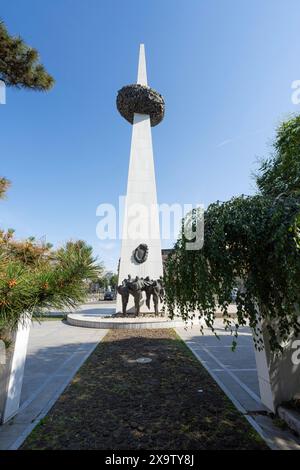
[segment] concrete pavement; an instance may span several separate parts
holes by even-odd
[[[13,419],[0,427],[0,450],[17,449],[26,437],[41,419],[46,414],[68,384],[74,375],[99,342],[105,335],[108,330],[100,330],[74,327],[70,326],[59,320],[40,322],[34,322],[31,328],[21,399],[21,404],[19,412]]]

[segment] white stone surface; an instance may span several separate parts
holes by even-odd
[[[123,228],[119,273],[119,285],[129,274],[134,278],[135,276],[144,277],[148,276],[153,279],[158,279],[163,273],[159,224],[159,216],[157,200],[155,174],[152,143],[150,116],[135,113],[133,124],[126,200],[125,201]],[[144,45],[140,45],[140,50],[137,82],[147,86],[147,78]],[[141,243],[147,243],[149,252],[147,260],[141,264],[136,263],[133,258],[133,250]],[[129,296],[128,311],[133,311],[134,307],[133,297]],[[118,293],[117,300],[117,313],[122,310],[121,298]],[[141,304],[141,312],[148,312],[144,299]],[[155,310],[152,304],[151,310]]]
[[[144,44],[140,44],[139,59],[138,74],[137,83],[141,85],[146,85],[147,87],[147,77],[146,66],[145,53],[145,49]]]
[[[7,395],[2,417],[2,422],[4,423],[14,416],[18,412],[20,403],[21,393],[23,381],[25,363],[31,322],[30,318],[24,317],[19,323],[15,338],[14,350],[10,366],[10,372],[7,387]]]

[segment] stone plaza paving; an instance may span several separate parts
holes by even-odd
[[[231,348],[233,338],[229,333],[225,331],[221,319],[217,319],[215,323],[215,329],[219,339],[206,327],[203,335],[200,334],[196,322],[193,327],[183,328],[176,328],[177,332],[200,361],[235,405],[245,416],[256,429],[258,432],[263,434],[271,448],[276,449],[281,449],[300,450],[300,440],[288,431],[280,429],[267,414],[267,409],[261,403],[252,336],[250,328],[244,327],[239,330],[238,344],[237,349],[233,352]]]
[[[19,412],[13,419],[0,427],[0,450],[17,449],[38,422],[49,410],[63,391],[81,365],[108,331],[92,329],[73,327],[59,320],[35,322],[31,328],[21,399],[21,404]]]
[[[0,428],[0,449],[17,449],[41,418],[47,413],[81,365],[105,335],[108,330],[76,327],[71,326],[59,320],[44,321],[40,324],[35,322],[31,329],[20,410],[17,416]],[[271,447],[277,449],[295,449],[300,450],[300,441],[287,431],[283,431],[272,423],[260,401],[258,383],[251,332],[248,328],[241,328],[237,350],[232,352],[230,346],[233,338],[225,331],[219,318],[216,322],[216,330],[220,337],[220,341],[208,330],[201,336],[197,324],[186,329],[184,327],[176,328],[177,332],[237,407],[258,431],[263,433]],[[86,305],[81,307],[80,312],[89,314],[93,313],[106,315],[112,312],[115,304],[111,303],[107,305]]]

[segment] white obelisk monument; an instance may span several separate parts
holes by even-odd
[[[143,278],[158,279],[163,273],[159,220],[152,142],[151,127],[161,121],[163,116],[163,98],[156,92],[148,87],[144,44],[140,44],[137,85],[130,85],[125,89],[124,108],[124,113],[119,109],[122,115],[132,123],[132,135],[128,178],[124,212],[123,230],[119,268],[119,284],[130,275],[133,279],[137,276]],[[145,261],[136,260],[134,252],[142,244],[146,252]],[[141,302],[141,312],[153,312],[151,304],[150,311],[145,304],[145,297]],[[161,101],[160,106],[162,113],[159,117],[159,110],[155,109],[155,96]],[[122,312],[121,295],[117,295],[117,312]],[[133,311],[134,301],[130,295],[127,312]],[[149,110],[149,114],[142,114],[134,110]],[[131,115],[125,115],[129,108]]]

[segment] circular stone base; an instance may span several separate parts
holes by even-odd
[[[141,317],[106,317],[94,315],[85,315],[78,313],[71,313],[67,315],[67,323],[74,326],[82,327],[104,329],[111,329],[115,328],[124,329],[150,329],[173,328],[186,325],[183,320],[170,320],[169,318],[161,317]]]

